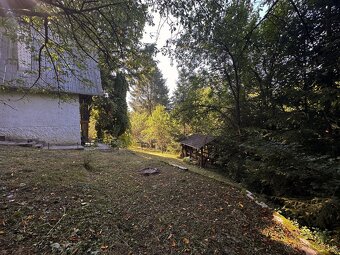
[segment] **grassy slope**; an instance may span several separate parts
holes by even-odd
[[[0,254],[51,254],[52,252],[68,254],[94,254],[98,251],[104,254],[278,254],[304,254],[299,251],[303,245],[300,241],[296,230],[291,230],[284,225],[274,221],[272,211],[260,207],[248,199],[239,189],[191,172],[184,172],[170,166],[156,157],[128,151],[105,152],[93,151],[50,151],[29,149],[14,147],[0,147]],[[160,175],[146,177],[139,174],[138,170],[146,167],[158,167],[161,171]]]
[[[278,240],[290,246],[299,247],[308,254],[308,250],[313,255],[315,251],[318,254],[338,254],[339,247],[330,247],[327,245],[325,245],[307,229],[302,230],[293,222],[282,215],[274,211],[273,215],[273,219],[277,222],[283,225],[286,231],[294,233],[292,235],[290,234],[282,236],[282,235],[277,236],[277,232],[271,232],[271,228],[264,231],[274,240]],[[228,185],[237,189],[246,194],[246,189],[240,184],[234,182],[228,178],[221,172],[217,170],[211,169],[206,169],[190,164],[183,162],[178,155],[170,154],[152,150],[144,149],[134,147],[129,149],[132,150],[147,158],[152,158],[160,160],[160,161],[179,165],[187,167],[189,171],[210,178]],[[255,198],[260,202],[262,199]],[[300,246],[302,241],[302,247]],[[314,252],[310,250],[311,248]]]

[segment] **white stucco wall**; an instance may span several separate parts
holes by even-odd
[[[33,139],[52,144],[76,144],[81,142],[80,135],[80,120],[79,99],[79,95],[70,95],[70,99],[65,101],[61,101],[57,98],[50,95],[28,95],[21,99],[23,94],[15,92],[2,92],[0,94],[0,136],[6,136],[6,139],[10,140],[19,139]]]

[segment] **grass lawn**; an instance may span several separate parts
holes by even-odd
[[[258,206],[236,187],[192,172],[184,172],[167,164],[157,157],[126,150],[104,152],[96,151],[52,151],[15,147],[0,147],[0,254],[162,254],[268,254],[273,255],[306,254],[303,250],[316,255],[308,241],[300,240],[299,230],[281,223],[279,216],[274,220],[272,211]],[[161,171],[159,175],[143,176],[137,171],[147,167],[157,167]]]

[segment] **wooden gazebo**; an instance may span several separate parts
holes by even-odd
[[[208,161],[211,161],[210,154],[210,150],[212,146],[212,142],[216,139],[216,137],[207,135],[199,134],[193,134],[186,139],[180,142],[182,148],[181,153],[181,157],[189,157],[194,160],[198,162],[201,167],[204,167]]]

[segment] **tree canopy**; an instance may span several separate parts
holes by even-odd
[[[128,84],[123,74],[119,72],[114,78],[108,70],[102,70],[102,84],[104,89],[107,96],[105,97],[96,97],[92,105],[94,111],[98,111],[95,120],[95,125],[97,133],[97,137],[101,139],[108,135],[114,137],[112,138],[117,138],[125,133],[129,126],[128,113],[128,109],[126,99],[128,87]]]
[[[139,1],[111,1],[106,0],[94,1],[86,1],[60,0],[52,1],[48,0],[32,1],[11,1],[5,0],[1,2],[0,11],[0,26],[4,32],[17,40],[23,41],[29,44],[32,39],[32,33],[34,33],[37,49],[31,49],[39,61],[39,68],[36,83],[40,78],[42,70],[41,60],[43,55],[46,55],[53,64],[55,75],[57,81],[60,70],[72,69],[74,65],[70,64],[74,62],[81,66],[84,58],[91,58],[100,64],[119,71],[128,72],[129,68],[127,68],[134,56],[138,54],[140,44],[139,39],[141,38],[145,22],[150,18],[146,12],[147,6]]]
[[[169,106],[169,97],[168,95],[169,91],[166,85],[166,81],[163,77],[161,70],[158,68],[157,63],[153,58],[156,50],[154,45],[147,45],[142,51],[142,59],[140,65],[141,67],[137,70],[135,82],[132,83],[130,94],[131,94],[131,100],[130,105],[134,111],[146,111],[150,115],[157,105]]]
[[[267,9],[265,14],[259,15],[259,9],[250,1],[207,1],[200,3],[193,1],[168,1],[167,10],[177,17],[182,28],[177,39],[172,41],[176,44],[175,53],[183,74],[189,74],[191,78],[181,81],[175,97],[179,96],[181,90],[187,94],[181,101],[187,104],[185,108],[189,109],[189,104],[195,109],[208,109],[217,113],[225,124],[240,133],[243,128],[254,126],[264,128],[309,128],[314,124],[314,129],[321,137],[340,132],[337,116],[339,112],[339,99],[337,94],[339,79],[339,53],[334,49],[340,45],[336,37],[339,25],[336,13],[339,11],[339,5],[332,1],[317,2],[313,1],[272,1],[265,5]],[[210,102],[196,104],[188,90],[199,90],[209,86],[212,94]]]
[[[216,163],[230,178],[242,183],[250,189],[263,194],[269,199],[284,206],[285,214],[299,219],[301,224],[334,230],[335,236],[338,228],[339,208],[339,174],[337,168],[340,144],[340,106],[339,89],[340,84],[339,65],[340,61],[339,20],[340,6],[338,1],[290,0],[257,2],[253,1],[229,1],[210,0],[202,2],[194,1],[163,1],[163,14],[171,13],[177,19],[179,32],[171,41],[175,47],[173,53],[179,63],[180,69],[180,78],[173,99],[173,117],[184,127],[180,132],[214,134],[219,137],[214,152]]]

